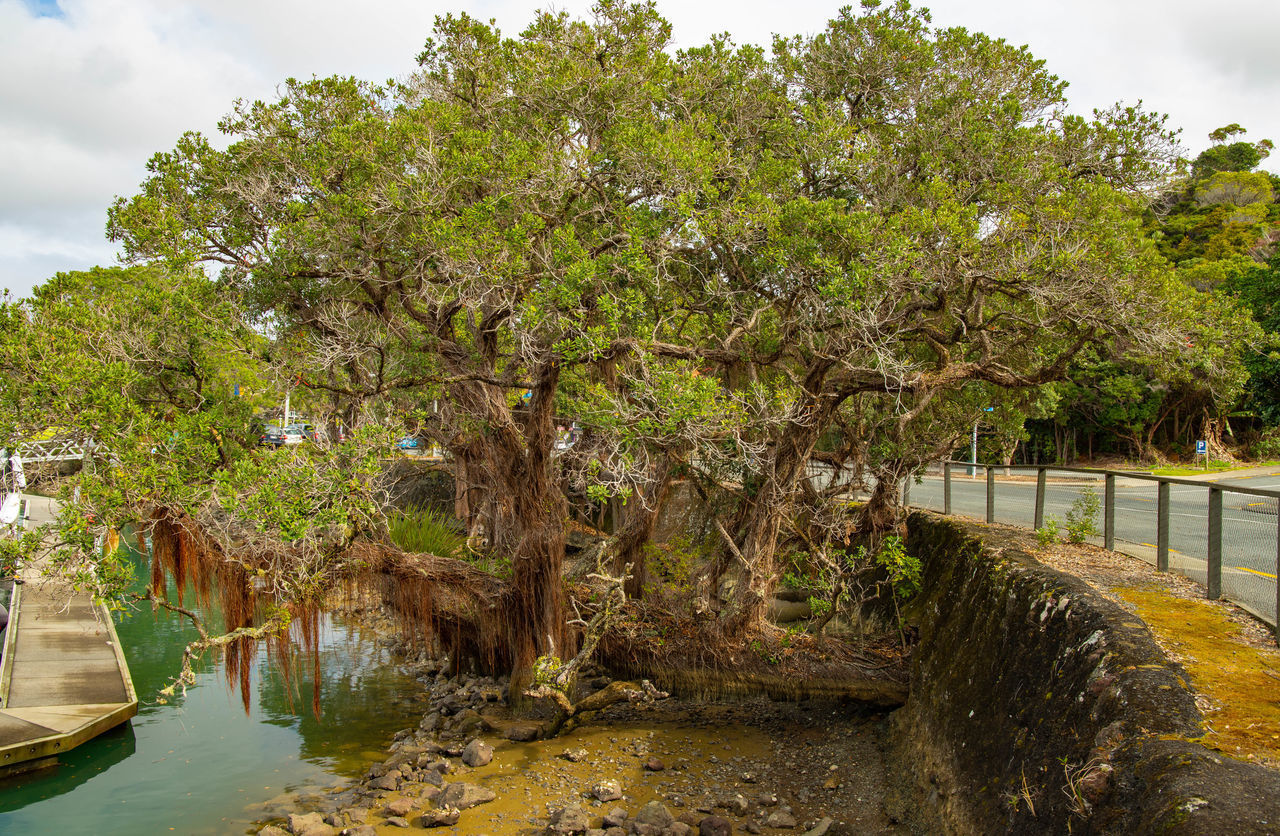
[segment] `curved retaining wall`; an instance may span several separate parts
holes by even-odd
[[[913,601],[907,618],[920,626],[920,642],[913,657],[910,700],[893,718],[890,763],[903,780],[888,802],[892,813],[921,833],[1148,833],[1211,834],[1280,833],[1280,772],[1226,758],[1194,742],[1202,733],[1202,720],[1184,672],[1158,649],[1142,621],[1094,592],[1080,580],[1043,566],[1026,552],[1032,538],[1001,531],[998,547],[984,526],[916,512],[908,520],[910,551],[923,559],[924,591]]]

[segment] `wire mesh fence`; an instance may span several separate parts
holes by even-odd
[[[1175,571],[1204,585],[1209,598],[1224,597],[1244,607],[1274,627],[1278,608],[1277,574],[1280,567],[1280,522],[1277,515],[1280,491],[1097,469],[1026,466],[990,466],[951,462],[929,471],[908,489],[909,503],[917,507],[1033,529],[1055,527],[1064,534],[1073,521],[1091,520],[1097,530],[1088,540],[1145,559],[1159,570]]]

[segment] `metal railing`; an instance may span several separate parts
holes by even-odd
[[[1280,602],[1280,491],[1142,473],[1078,467],[1035,465],[990,465],[943,461],[940,512],[952,515],[956,503],[954,470],[983,471],[985,521],[1004,522],[1040,531],[1046,525],[1046,501],[1060,509],[1067,507],[1066,497],[1101,483],[1102,545],[1113,551],[1121,541],[1123,551],[1153,561],[1158,572],[1174,571],[1204,584],[1208,600],[1230,599],[1274,627],[1280,644],[1280,628],[1276,628]],[[997,473],[1034,472],[1034,497],[1029,482],[1012,480],[999,482],[1010,499],[1002,507],[997,501]],[[937,506],[937,497],[917,486],[912,504],[921,507]],[[974,490],[962,492],[967,511],[976,512]],[[1173,517],[1205,523],[1202,538],[1193,523],[1172,524]],[[1230,562],[1224,579],[1224,545]],[[1124,501],[1117,515],[1118,498],[1123,490]],[[1173,491],[1181,491],[1174,511]],[[1195,496],[1204,491],[1203,507]],[[1049,473],[1066,477],[1049,480]],[[962,483],[977,487],[969,478]],[[1224,504],[1231,512],[1224,515]]]

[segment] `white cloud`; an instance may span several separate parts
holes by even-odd
[[[150,154],[171,147],[183,130],[211,131],[237,98],[269,98],[282,78],[340,73],[380,80],[410,73],[437,14],[465,11],[481,19],[496,18],[505,35],[517,35],[539,7],[549,6],[582,16],[590,8],[587,0],[546,4],[535,0],[486,0],[454,3],[413,0],[367,0],[359,4],[329,0],[60,0],[61,17],[35,17],[27,2],[0,0],[0,282],[23,292],[58,269],[88,266],[84,259],[109,260],[112,247],[101,237],[106,209],[114,195],[130,193],[141,180]],[[928,3],[937,25],[961,25],[1025,45],[1071,86],[1067,92],[1077,111],[1140,99],[1187,129],[1183,142],[1194,152],[1205,146],[1207,131],[1228,122],[1242,122],[1252,139],[1280,138],[1280,52],[1271,47],[1280,25],[1280,5],[1271,0],[1222,0],[1213,4],[1175,0],[936,0]],[[738,43],[770,44],[773,32],[809,34],[820,30],[842,2],[744,0],[689,3],[659,0],[659,8],[673,23],[676,46],[698,45],[714,32],[731,31]]]

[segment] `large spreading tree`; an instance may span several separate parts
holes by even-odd
[[[1180,338],[1166,313],[1168,274],[1138,223],[1144,200],[1167,176],[1173,148],[1160,120],[1129,107],[1082,118],[1068,114],[1063,84],[1023,49],[960,29],[932,29],[927,13],[902,2],[843,11],[819,36],[778,40],[772,55],[723,40],[672,53],[669,26],[651,6],[600,2],[589,21],[542,13],[516,38],[466,16],[441,18],[412,78],[385,86],[343,78],[288,81],[275,101],[238,104],[223,124],[225,148],[193,133],[153,159],[139,193],[112,207],[108,228],[130,259],[176,275],[217,267],[216,291],[276,350],[265,360],[337,404],[353,427],[389,402],[418,407],[423,429],[449,451],[471,546],[510,557],[513,577],[473,599],[504,613],[499,652],[488,660],[527,673],[536,657],[571,653],[564,588],[565,528],[572,496],[615,496],[622,507],[600,562],[642,578],[645,545],[672,480],[687,476],[714,503],[715,555],[702,581],[722,632],[735,637],[759,628],[778,573],[778,541],[798,502],[824,503],[806,474],[816,459],[848,470],[873,496],[854,526],[874,539],[895,524],[898,480],[951,447],[980,411],[1058,376],[1081,348],[1111,334],[1155,347]],[[269,507],[276,461],[249,453],[229,461],[205,456],[212,535],[229,556],[248,530],[283,541],[257,572],[327,580],[357,567],[350,550],[381,533],[361,480],[368,457],[348,451],[335,470],[313,467],[309,479],[351,478],[361,502],[323,494],[324,548],[291,551],[307,524]],[[421,591],[476,579],[472,569],[406,557]],[[557,423],[579,419],[588,431],[570,454],[556,456]],[[315,594],[317,582],[275,584],[280,595]],[[160,490],[147,496],[161,514],[169,500]]]

